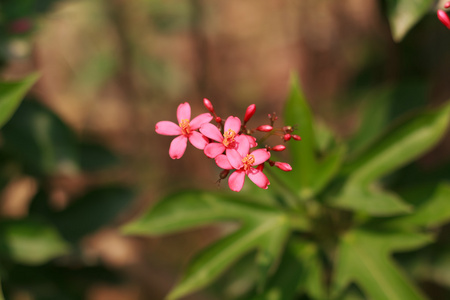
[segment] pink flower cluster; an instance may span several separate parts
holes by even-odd
[[[231,190],[238,192],[242,189],[246,176],[260,188],[266,189],[270,183],[267,177],[262,171],[266,162],[271,166],[275,166],[284,171],[292,171],[291,166],[287,163],[270,161],[271,151],[283,151],[286,147],[280,144],[273,147],[266,146],[262,148],[253,149],[258,146],[256,138],[251,135],[257,131],[266,133],[262,140],[272,135],[280,136],[282,141],[286,142],[291,139],[302,140],[299,136],[292,133],[294,129],[290,126],[285,126],[281,128],[273,128],[274,122],[278,119],[275,114],[269,115],[270,125],[262,125],[252,129],[247,128],[247,123],[255,113],[256,107],[253,103],[247,109],[242,123],[238,117],[230,116],[224,121],[216,113],[212,104],[208,99],[204,99],[203,103],[210,113],[203,113],[191,119],[191,106],[186,102],[179,105],[177,111],[178,124],[168,121],[161,121],[156,124],[155,129],[158,134],[171,136],[175,136],[170,145],[169,154],[172,159],[178,159],[182,157],[186,149],[188,140],[196,148],[203,150],[205,155],[209,158],[214,159],[217,166],[223,169],[220,175],[220,179],[224,179],[233,171],[229,177],[228,182]],[[216,125],[209,123],[214,119]]]

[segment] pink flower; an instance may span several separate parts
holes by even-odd
[[[260,188],[266,189],[270,183],[267,177],[261,170],[263,168],[254,168],[254,167],[262,164],[270,158],[270,153],[265,149],[258,149],[250,153],[249,154],[250,145],[247,139],[242,139],[239,144],[236,150],[229,153],[231,155],[218,155],[215,159],[217,165],[221,168],[228,170],[235,169],[235,171],[230,175],[228,183],[231,190],[238,192],[242,189],[245,179],[245,175]]]
[[[203,150],[209,141],[200,133],[194,130],[198,129],[203,125],[210,122],[213,117],[208,113],[201,114],[190,121],[191,113],[191,106],[186,102],[179,105],[177,109],[177,118],[179,123],[178,125],[170,121],[161,121],[156,124],[155,130],[158,134],[172,136],[178,135],[171,143],[169,150],[169,154],[172,159],[178,159],[182,157],[185,151],[188,139],[192,145],[197,148]]]
[[[205,124],[200,128],[200,132],[204,135],[212,140],[216,141],[218,143],[209,143],[204,149],[204,154],[210,158],[214,158],[221,154],[225,151],[227,156],[232,152],[236,150],[239,144],[242,139],[246,139],[250,143],[251,147],[256,146],[255,138],[253,137],[238,134],[241,128],[241,123],[240,119],[236,117],[231,116],[225,121],[224,128],[224,132],[223,136],[217,127],[210,123]]]

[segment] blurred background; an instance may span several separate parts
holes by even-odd
[[[161,120],[176,121],[176,107],[188,100],[195,115],[206,112],[201,102],[204,97],[211,100],[219,115],[243,117],[246,107],[254,102],[258,106],[253,125],[265,122],[268,113],[282,113],[291,74],[298,73],[305,94],[317,118],[331,127],[344,139],[357,130],[365,104],[381,94],[395,95],[395,106],[401,111],[420,106],[433,106],[449,99],[450,32],[435,18],[436,8],[444,3],[431,2],[403,38],[394,40],[388,12],[391,1],[367,0],[316,1],[312,0],[223,0],[217,1],[195,0],[182,1],[166,0],[1,0],[0,5],[0,39],[1,73],[4,80],[20,79],[37,70],[41,76],[12,119],[2,130],[0,216],[4,232],[23,234],[25,254],[13,259],[6,253],[0,256],[0,275],[7,300],[64,299],[115,300],[162,299],[177,279],[188,259],[217,236],[218,228],[207,228],[161,238],[135,238],[121,235],[118,229],[124,222],[144,211],[167,192],[186,187],[216,189],[219,170],[212,164],[205,164],[203,154],[190,146],[182,160],[172,161],[167,153],[171,138],[154,134],[154,125]],[[56,227],[65,240],[54,239],[53,231],[44,230],[52,249],[29,247],[42,221]],[[436,166],[449,159],[450,143],[448,138],[420,162],[426,167]],[[185,299],[220,299],[205,292]],[[65,253],[69,246],[71,254],[55,260],[50,259],[54,253]],[[408,6],[404,6],[405,14],[410,14]],[[40,250],[45,254],[35,257]]]

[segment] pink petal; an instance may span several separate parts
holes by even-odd
[[[229,162],[226,156],[227,155],[218,155],[217,157],[216,155],[215,161],[218,166],[223,169],[229,170],[233,169],[233,168]]]
[[[238,135],[235,139],[238,143],[237,152],[242,156],[240,157],[244,157],[249,153],[250,147],[249,142],[245,135],[240,135],[239,137]]]
[[[191,130],[195,130],[199,128],[204,124],[209,123],[213,118],[213,116],[212,115],[208,113],[204,113],[199,115],[190,121],[190,126]]]
[[[233,167],[235,169],[239,169],[243,167],[242,157],[236,149],[226,149],[226,155],[228,160]]]
[[[225,132],[229,130],[229,129],[233,130],[236,134],[239,133],[239,132],[241,128],[241,122],[239,118],[237,117],[229,116],[225,122],[224,126],[224,130]]]
[[[254,151],[250,154],[253,155],[255,158],[255,162],[251,165],[258,165],[266,161],[271,157],[270,152],[269,152],[265,149],[258,149]]]
[[[221,154],[225,151],[225,146],[221,143],[210,143],[204,148],[204,152],[206,156],[210,158],[214,158]]]
[[[250,148],[256,147],[257,146],[256,139],[256,138],[251,136],[245,135],[241,135],[247,138],[249,143]]]
[[[181,135],[177,137],[172,140],[169,150],[169,154],[172,159],[178,159],[182,157],[185,151],[187,144],[187,140],[189,139],[183,135]]]
[[[244,183],[245,177],[245,172],[241,171],[235,171],[230,175],[228,183],[231,190],[238,192],[242,189]]]
[[[210,123],[205,123],[207,124],[202,125],[200,129],[200,132],[207,137],[213,140],[221,143],[223,140],[223,136],[219,130],[216,126]]]
[[[198,149],[203,150],[208,143],[209,141],[207,138],[200,133],[196,131],[193,131],[189,136],[189,140],[193,146],[197,148]]]
[[[176,135],[180,135],[182,132],[180,127],[176,124],[170,121],[161,121],[156,124],[155,129],[156,133],[163,135],[167,135],[171,136]]]
[[[268,179],[264,173],[257,169],[252,168],[247,171],[247,174],[250,180],[255,183],[258,187],[265,189],[267,189],[267,188],[270,183]]]
[[[184,120],[190,120],[191,114],[191,109],[189,103],[185,102],[185,103],[180,104],[177,109],[177,118],[179,123],[181,123],[183,119]]]

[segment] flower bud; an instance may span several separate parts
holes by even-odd
[[[264,163],[261,164],[256,167],[257,170],[262,171],[263,171],[264,167]]]
[[[283,138],[285,141],[289,141],[291,138],[291,134],[288,133],[284,135]]]
[[[437,13],[438,18],[441,22],[443,24],[449,29],[450,29],[450,20],[447,14],[442,10],[438,10]]]
[[[256,109],[256,105],[254,104],[253,104],[249,106],[246,111],[244,118],[244,124],[247,123],[254,114]]]
[[[214,114],[214,109],[212,104],[208,99],[204,98],[203,101],[204,106],[212,113]]]
[[[283,145],[277,145],[271,148],[272,151],[277,151],[277,152],[285,150],[287,148]]]
[[[268,125],[262,125],[258,127],[255,129],[262,132],[270,132],[273,128],[272,126]]]
[[[219,117],[217,115],[215,119],[216,123],[219,123],[219,125],[222,121],[223,120]]]
[[[444,4],[444,8],[448,9],[449,7],[450,9],[450,1],[449,1]]]
[[[291,135],[291,137],[295,140],[300,141],[301,139],[301,137],[297,135]]]
[[[292,171],[292,167],[287,163],[281,162],[275,162],[275,166],[282,170],[286,172],[291,171]]]

